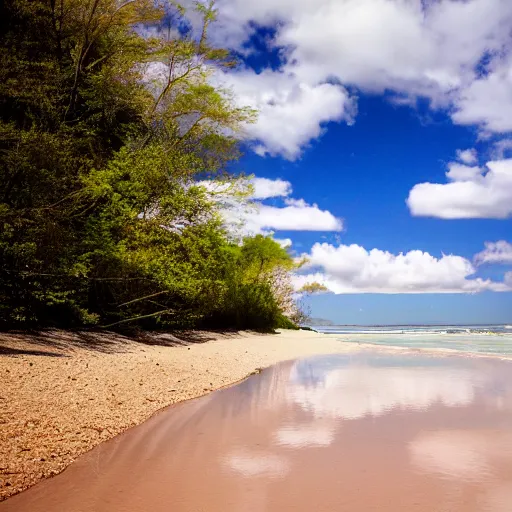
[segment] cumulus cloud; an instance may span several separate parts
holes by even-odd
[[[293,243],[291,239],[289,238],[282,239],[278,238],[274,238],[274,239],[281,247],[286,248],[291,247]]]
[[[475,149],[468,149],[464,150],[457,150],[457,157],[463,164],[470,165],[477,163],[477,153]]]
[[[474,76],[473,68],[486,53],[501,50],[504,42],[508,42],[512,8],[507,0],[484,0],[432,2],[389,0],[264,0],[249,3],[244,0],[220,0],[218,4],[221,18],[220,32],[225,38],[233,29],[239,33],[239,41],[230,39],[230,44],[241,46],[254,29],[251,21],[261,26],[277,26],[276,36],[272,42],[274,46],[287,48],[289,67],[295,66],[299,76],[320,81],[336,75],[341,81],[372,89],[391,89],[416,92],[433,90],[448,91]]]
[[[243,100],[261,109],[260,119],[255,125],[247,127],[247,137],[256,141],[255,149],[262,154],[279,154],[291,159],[296,158],[304,146],[322,134],[322,126],[329,121],[352,121],[355,112],[354,101],[343,86],[354,86],[360,90],[378,93],[393,92],[402,104],[412,105],[419,96],[429,98],[434,106],[451,107],[453,121],[462,124],[477,124],[487,131],[503,132],[512,130],[511,38],[512,4],[509,0],[449,0],[430,2],[419,0],[261,0],[257,2],[242,0],[218,0],[219,22],[214,26],[212,35],[218,43],[251,54],[251,45],[247,43],[258,27],[270,27],[274,34],[265,40],[269,50],[279,50],[283,64],[277,69],[267,68],[258,73],[246,69],[224,74],[224,79]]]
[[[454,162],[448,163],[448,171],[445,176],[451,181],[473,181],[478,179],[481,175],[482,171],[479,167],[471,166],[466,165]]]
[[[329,211],[320,209],[317,204],[309,204],[302,199],[297,200],[293,199],[286,199],[284,207],[280,207],[258,204],[252,209],[243,212],[241,221],[245,222],[245,229],[250,233],[259,233],[266,230],[314,231],[341,231],[343,228],[343,222]]]
[[[489,218],[504,219],[512,216],[512,159],[489,161],[485,167],[472,167],[457,163],[450,163],[446,175],[449,181],[448,183],[421,183],[414,186],[408,196],[407,203],[412,214],[416,216],[427,216],[448,219],[475,218]]]
[[[290,195],[292,191],[292,187],[290,182],[280,179],[273,180],[266,178],[256,177],[249,181],[253,186],[254,191],[252,197],[255,199],[264,199],[276,197],[285,197]]]
[[[292,186],[290,182],[278,178],[272,179],[252,176],[248,178],[240,178],[233,180],[203,180],[195,184],[203,187],[215,197],[221,198],[225,195],[227,199],[232,196],[235,191],[246,195],[252,189],[250,196],[252,199],[261,200],[272,198],[289,196],[292,192]]]
[[[485,249],[479,253],[475,255],[474,260],[477,265],[488,263],[508,264],[512,264],[512,244],[503,240],[495,242],[485,242]]]
[[[238,72],[225,74],[223,78],[224,84],[230,87],[241,105],[250,105],[258,109],[258,119],[256,123],[246,125],[245,130],[245,138],[254,141],[253,149],[259,154],[280,155],[290,160],[294,160],[301,155],[301,149],[323,133],[323,125],[328,122],[345,120],[351,123],[355,110],[355,105],[344,88],[340,84],[324,83],[309,83],[300,79],[292,73],[277,72],[266,70],[258,74],[251,70],[245,70]]]
[[[358,245],[343,245],[335,246],[325,243],[316,243],[312,248],[310,253],[305,255],[313,272],[308,274],[295,276],[295,286],[299,289],[306,284],[313,282],[319,283],[335,294],[360,293],[474,293],[486,290],[499,291],[512,291],[511,285],[504,282],[497,282],[487,279],[472,277],[477,270],[468,259],[454,255],[442,255],[439,259],[426,252],[415,250],[397,255],[377,249],[368,250]]]
[[[297,199],[288,197],[292,192],[292,187],[290,182],[280,179],[273,179],[254,177],[247,180],[241,180],[232,182],[214,181],[205,181],[198,183],[212,193],[212,199],[219,204],[219,210],[226,222],[232,229],[241,231],[242,235],[268,234],[276,230],[299,231],[341,231],[343,227],[343,221],[327,210],[323,210],[316,204],[310,204],[303,199]],[[237,191],[248,190],[248,185],[252,185],[252,195],[244,200],[236,198],[232,193],[233,188]],[[274,198],[282,201],[282,206],[265,204],[264,200]],[[288,239],[277,239],[284,247],[291,245],[292,241]]]
[[[510,157],[512,154],[512,139],[508,138],[504,138],[495,142],[493,145],[492,151],[493,159],[496,160],[501,160]]]
[[[512,131],[512,67],[510,63],[500,64],[498,68],[492,71],[487,75],[472,82],[459,92],[455,100],[455,110],[451,117],[456,123],[464,125],[479,124],[483,129],[497,133],[504,133]]]

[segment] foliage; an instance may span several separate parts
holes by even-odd
[[[297,330],[302,329],[292,321],[292,320],[281,313],[278,318],[276,326],[276,328],[295,330]]]
[[[321,293],[329,291],[328,290],[328,288],[324,285],[321,284],[317,282],[306,283],[303,287],[300,288],[299,292],[309,294]]]
[[[288,253],[269,237],[257,236],[235,244],[226,233],[214,201],[197,182],[206,178],[229,177],[228,165],[240,156],[236,134],[244,123],[254,120],[253,110],[239,107],[229,92],[212,85],[212,70],[234,65],[227,51],[209,45],[207,28],[216,18],[213,4],[199,4],[193,18],[202,20],[202,25],[188,28],[181,9],[160,6],[152,0],[6,0],[0,7],[0,26],[4,41],[0,53],[0,321],[2,327],[95,325],[117,327],[136,325],[145,328],[210,326],[269,329],[282,324],[290,289],[275,287],[279,276],[287,275],[294,265]]]

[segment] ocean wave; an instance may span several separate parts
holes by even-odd
[[[496,325],[494,326],[445,326],[431,327],[409,326],[391,326],[388,328],[384,327],[369,327],[363,326],[359,327],[337,326],[315,326],[315,329],[326,334],[357,335],[361,334],[370,335],[406,335],[410,336],[427,335],[458,335],[462,334],[475,335],[505,335],[510,334],[510,330],[512,330],[512,326],[508,325]]]

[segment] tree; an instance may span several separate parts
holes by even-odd
[[[165,9],[149,0],[6,0],[0,8],[0,21],[5,43],[0,52],[0,307],[0,326],[50,325],[83,325],[159,327],[206,325],[217,315],[222,326],[274,325],[281,308],[273,286],[275,269],[292,269],[291,257],[274,242],[264,237],[247,238],[240,247],[229,239],[214,201],[197,182],[207,177],[229,177],[228,166],[240,156],[237,135],[241,125],[255,118],[252,109],[239,107],[229,92],[211,84],[213,70],[234,65],[227,51],[209,45],[208,28],[216,14],[213,3],[197,6],[197,14],[202,21],[199,30],[172,30],[182,26],[186,13],[176,7]],[[237,321],[242,313],[259,320]]]

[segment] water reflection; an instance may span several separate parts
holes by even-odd
[[[449,407],[467,406],[474,400],[476,388],[483,386],[487,380],[486,376],[477,370],[469,368],[452,368],[448,372],[446,368],[431,366],[403,366],[387,367],[371,365],[366,362],[360,362],[347,366],[330,369],[314,362],[298,362],[292,369],[286,395],[290,401],[299,405],[306,411],[310,412],[317,418],[329,417],[353,420],[368,416],[377,417],[396,409],[425,410],[434,404],[442,404]]]
[[[240,450],[230,454],[224,459],[224,463],[232,470],[245,477],[264,477],[274,479],[286,476],[290,468],[288,461],[284,458],[271,453],[260,452],[251,452],[247,450]]]
[[[480,479],[490,474],[492,466],[492,457],[489,444],[492,440],[487,432],[486,436],[476,432],[453,430],[454,431],[421,432],[409,445],[409,449],[412,463],[425,473],[437,473],[457,480]]]
[[[186,512],[204,510],[211,512],[331,512],[344,509],[353,512],[380,512],[445,510],[452,512],[511,512],[512,494],[512,365],[497,361],[364,354],[354,357],[323,357],[277,366],[232,387],[165,411],[120,437],[97,447],[60,475],[1,505],[0,512],[108,512],[115,511],[132,512]]]
[[[412,463],[422,474],[429,474],[437,475],[450,480],[458,484],[470,482],[474,485],[488,483],[478,498],[478,509],[482,511],[501,512],[510,512],[512,508],[512,472],[510,466],[512,459],[512,432],[492,430],[477,431],[461,430],[440,430],[435,432],[420,432],[409,444],[409,451]]]
[[[420,432],[409,445],[412,461],[424,471],[439,472],[453,478],[481,476],[483,472],[488,471],[498,460],[512,460],[512,432],[493,430],[479,430],[475,431],[461,430],[442,430],[434,432]]]
[[[300,424],[291,424],[284,426],[277,431],[274,436],[276,444],[296,448],[327,446],[333,442],[335,435],[335,425],[321,424],[313,423],[309,425],[304,425]]]

